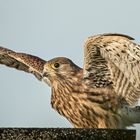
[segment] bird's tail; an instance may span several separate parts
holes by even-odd
[[[124,119],[123,120],[130,123],[130,124],[139,123],[140,123],[140,106],[131,107],[129,106],[124,106],[121,111],[121,117],[122,115]]]

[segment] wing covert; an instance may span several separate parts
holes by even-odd
[[[6,65],[6,66],[14,68],[25,72],[34,74],[37,79],[40,80],[42,79],[42,72],[44,65],[46,62],[46,61],[36,56],[35,56],[28,54],[15,52],[6,48],[0,47],[0,64]]]
[[[84,50],[85,48],[84,55],[84,78],[88,85],[89,84],[94,86],[92,87],[105,87],[109,85],[112,85],[117,95],[123,96],[130,105],[134,104],[138,99],[140,95],[140,46],[133,42],[131,41],[134,39],[126,35],[116,34],[103,34],[101,35],[100,35],[89,37],[85,43]]]

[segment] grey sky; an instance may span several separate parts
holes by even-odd
[[[115,32],[127,34],[135,38],[137,42],[140,42],[140,20],[139,16],[140,12],[140,1],[136,0],[131,1],[125,0],[68,0],[0,0],[0,45],[14,50],[33,54],[47,60],[57,56],[65,56],[70,58],[77,64],[82,67],[83,57],[83,48],[84,40],[89,36],[96,34],[108,32]],[[0,98],[0,126],[3,127],[71,127],[70,123],[51,108],[50,101],[50,89],[47,85],[36,80],[32,75],[2,66],[0,66],[0,83],[1,87]],[[137,125],[137,134],[140,129]]]

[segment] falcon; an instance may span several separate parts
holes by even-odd
[[[67,118],[75,128],[126,128],[136,123],[140,123],[140,106],[136,106],[140,96],[140,46],[134,42],[132,37],[126,35],[113,33],[109,33],[105,34],[101,34],[93,36],[87,38],[84,45],[84,65],[82,69],[71,60],[64,57],[59,57],[46,61],[36,56],[28,54],[16,52],[6,48],[0,46],[0,64],[33,74],[37,79],[41,81],[45,81],[51,88],[51,104],[54,109],[60,114]]]

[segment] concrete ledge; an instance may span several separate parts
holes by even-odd
[[[129,130],[111,129],[84,129],[66,128],[0,128],[0,140],[62,140],[60,139],[65,140],[135,140],[136,138],[136,131],[134,130]]]

